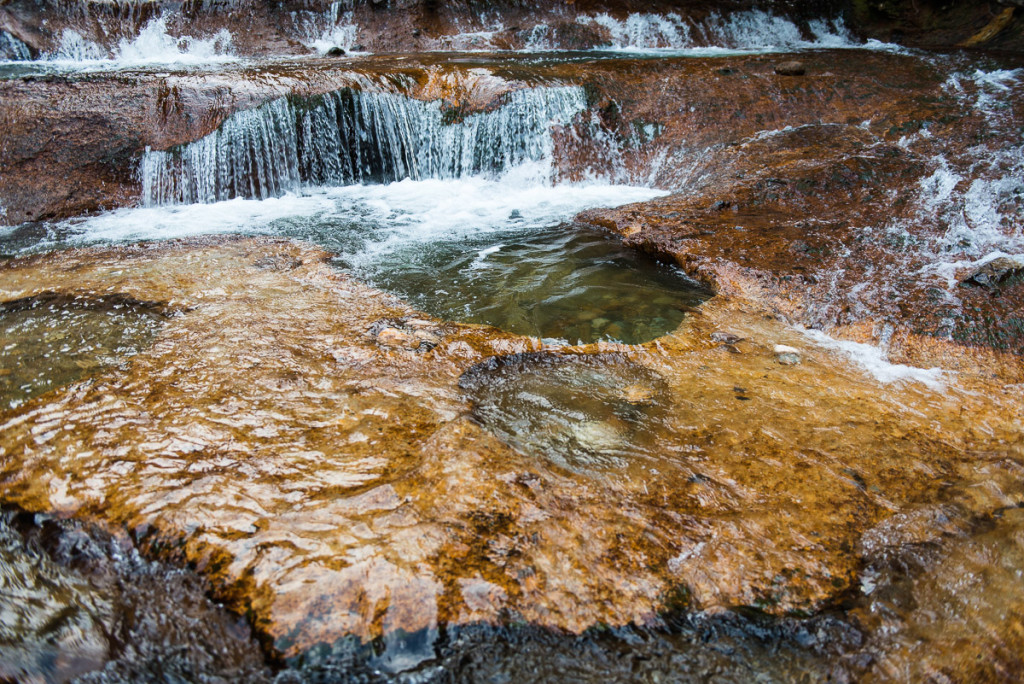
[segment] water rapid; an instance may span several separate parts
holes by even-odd
[[[566,124],[586,107],[583,89],[576,87],[550,87],[512,91],[494,111],[464,115],[439,101],[425,102],[394,94],[341,90],[310,99],[283,98],[229,117],[218,130],[202,139],[170,151],[147,151],[141,163],[143,201],[146,206],[171,203],[214,202],[238,197],[264,199],[299,189],[302,185],[340,185],[483,175],[496,176],[520,164],[549,158],[552,150],[551,127]]]

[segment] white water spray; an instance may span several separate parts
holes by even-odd
[[[283,98],[229,117],[215,133],[171,151],[147,151],[140,168],[145,205],[220,201],[235,197],[270,198],[305,185],[339,185],[433,178],[455,178],[472,175],[499,175],[525,162],[549,159],[552,151],[551,127],[569,122],[586,107],[583,89],[574,87],[524,89],[507,94],[505,103],[495,110],[461,117],[458,112],[444,110],[440,101],[425,102],[393,94],[343,90],[306,100]]]
[[[61,42],[57,50],[45,57],[46,61],[88,68],[112,68],[167,64],[189,64],[222,63],[238,59],[231,54],[232,37],[229,31],[223,29],[209,38],[199,38],[187,35],[177,37],[168,33],[167,16],[159,16],[149,21],[135,38],[121,40],[111,53],[72,29],[65,29],[61,36]]]

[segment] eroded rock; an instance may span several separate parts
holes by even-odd
[[[124,365],[0,413],[3,497],[33,510],[71,512],[135,531],[149,553],[191,563],[212,582],[217,597],[253,617],[254,625],[286,656],[352,640],[383,646],[393,668],[420,661],[443,624],[500,623],[508,615],[539,626],[579,633],[595,625],[659,624],[662,610],[689,605],[714,611],[744,606],[775,614],[819,611],[857,584],[863,560],[854,550],[865,532],[905,506],[952,499],[967,510],[991,510],[994,496],[1024,496],[1013,468],[979,468],[994,453],[1008,463],[1020,461],[1021,406],[1016,396],[981,391],[944,397],[916,385],[885,386],[846,364],[802,364],[780,372],[766,340],[796,343],[792,330],[728,297],[710,300],[685,330],[640,347],[584,347],[562,362],[533,340],[479,327],[437,323],[332,270],[318,250],[267,239],[211,239],[96,251],[77,250],[5,262],[2,297],[13,300],[62,287],[75,292],[118,291],[140,300],[175,301],[186,313],[169,321],[151,347]],[[459,378],[478,377],[474,388],[519,411],[511,393],[527,391],[533,374],[561,404],[570,428],[535,448],[515,450],[514,427],[493,431],[470,417],[475,401]],[[381,321],[412,336],[416,330],[444,330],[437,347],[409,354],[382,345],[368,331]],[[750,341],[754,353],[724,356],[706,340],[723,327]],[[261,269],[254,262],[265,256],[302,262],[293,270]],[[574,403],[588,414],[572,417]]]

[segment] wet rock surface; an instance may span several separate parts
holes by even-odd
[[[978,354],[1012,381],[1019,377],[1021,291],[1009,271],[980,275],[985,280],[1008,277],[997,298],[984,288],[956,287],[996,245],[1013,250],[1021,216],[1019,173],[1023,158],[1015,131],[1021,120],[1018,71],[967,69],[949,75],[885,55],[857,62],[860,73],[875,80],[875,93],[890,92],[890,105],[875,104],[867,92],[834,98],[837,90],[851,87],[857,77],[816,76],[813,84],[777,90],[777,113],[804,103],[820,120],[801,124],[802,112],[770,124],[758,115],[761,132],[739,133],[754,122],[740,116],[731,141],[711,142],[697,154],[676,156],[676,169],[661,163],[657,170],[667,178],[685,169],[684,191],[642,205],[586,212],[578,218],[621,234],[627,244],[675,259],[687,273],[717,292],[753,299],[794,323],[838,332],[852,340],[888,344],[892,358],[923,366],[971,369]],[[814,92],[827,100],[829,113],[803,99]],[[978,104],[997,95],[1006,104],[987,112]],[[914,85],[909,88],[887,78],[901,72]],[[827,70],[838,76],[841,64],[830,61]],[[670,123],[661,137],[678,135]],[[759,105],[737,111],[765,111]]]
[[[748,609],[771,615],[808,614],[839,605],[861,586],[863,565],[885,561],[888,545],[858,547],[869,531],[898,513],[941,503],[981,519],[1024,499],[1020,484],[1020,406],[1012,389],[980,391],[972,384],[940,394],[916,384],[883,385],[733,297],[706,302],[677,332],[639,348],[602,344],[578,349],[569,362],[622,380],[593,380],[608,396],[580,389],[595,410],[581,404],[574,441],[589,453],[608,453],[609,437],[642,422],[647,457],[583,464],[558,438],[517,452],[515,434],[477,423],[473,392],[531,391],[530,374],[548,368],[540,342],[481,327],[436,323],[330,269],[324,254],[298,244],[264,239],[210,239],[103,250],[76,250],[10,261],[3,265],[3,299],[15,300],[61,285],[77,293],[113,289],[142,301],[165,301],[188,312],[168,321],[150,348],[87,382],[73,384],[3,413],[3,498],[33,511],[60,511],[132,531],[148,554],[190,565],[211,582],[214,597],[248,616],[277,652],[313,670],[368,657],[383,672],[425,667],[448,651],[453,626],[524,621],[557,633],[580,633],[599,625],[668,628],[673,611]],[[429,350],[379,344],[380,331],[430,332],[439,342]],[[508,378],[465,393],[490,356]],[[784,368],[775,362],[775,343],[800,346],[804,362]],[[748,351],[732,355],[711,337],[726,327]],[[260,268],[267,260],[302,264],[286,270]],[[553,635],[533,644],[570,644]]]
[[[196,577],[173,567],[143,559],[128,537],[112,535],[97,526],[6,508],[0,511],[0,616],[0,676],[13,681],[123,682],[172,679],[209,682],[230,680],[269,681],[271,672],[262,664],[262,654],[245,621],[207,599],[205,585]]]
[[[335,269],[328,253],[307,244],[266,238],[220,237],[45,253],[0,261],[0,322],[41,309],[54,320],[101,313],[82,327],[109,329],[96,353],[0,406],[0,499],[19,508],[0,517],[4,580],[35,603],[5,605],[3,677],[129,681],[159,677],[294,681],[669,680],[684,678],[1011,681],[1022,671],[1021,515],[1024,459],[1020,252],[1022,79],[1019,57],[824,50],[799,54],[803,79],[778,54],[701,57],[410,55],[234,64],[219,69],[149,68],[94,74],[10,71],[0,85],[2,222],[65,216],[138,201],[137,162],[144,149],[173,150],[217,130],[229,116],[287,95],[304,107],[340,87],[440,102],[448,124],[501,108],[511,92],[540,85],[580,86],[587,105],[554,131],[554,180],[607,179],[669,188],[669,196],[618,209],[590,210],[578,219],[621,235],[623,243],[674,262],[715,294],[632,346],[604,340],[571,348],[489,327],[440,321]],[[454,31],[458,7],[370,3],[354,9],[390,20],[391,38],[365,36],[371,44],[494,48],[522,45],[535,31],[510,23],[520,10],[504,8],[502,31],[471,22]],[[1,50],[38,52],[53,46],[60,25],[35,33],[25,4],[0,6]],[[571,48],[610,44],[611,24],[550,21],[548,41]],[[65,227],[26,222],[3,236],[7,245],[58,243]],[[279,25],[245,36],[277,54],[309,51]],[[125,38],[161,8],[153,3],[122,23]],[[140,340],[121,340],[132,316],[142,321]],[[205,36],[229,24],[223,17],[194,28]],[[217,636],[197,635],[181,624],[212,626]],[[1014,39],[1012,22],[993,41]]]
[[[1009,285],[1013,279],[1024,272],[1024,261],[1006,257],[998,257],[989,261],[963,281],[964,284],[982,286],[994,292],[1000,291],[1004,285]]]

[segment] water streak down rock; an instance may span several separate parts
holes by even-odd
[[[220,201],[236,197],[266,199],[300,187],[303,183],[325,185],[396,181],[406,178],[451,178],[471,174],[496,174],[525,161],[537,161],[550,156],[552,146],[551,125],[565,124],[586,107],[582,87],[530,88],[509,93],[500,108],[463,117],[457,109],[446,109],[440,101],[424,102],[398,95],[344,89],[313,98],[281,98],[251,110],[239,112],[225,121],[217,131],[195,142],[165,151],[146,151],[141,166],[143,197],[147,205]]]

